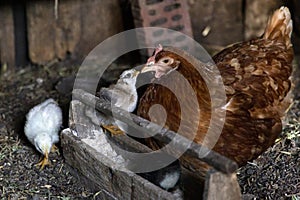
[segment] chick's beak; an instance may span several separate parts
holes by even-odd
[[[133,74],[134,77],[138,76],[140,72],[141,73],[140,71],[135,71]]]

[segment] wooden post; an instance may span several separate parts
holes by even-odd
[[[216,200],[223,199],[240,200],[241,198],[241,194],[239,185],[237,179],[236,174],[224,174],[220,172],[215,171],[211,171],[208,175],[206,179],[204,192],[203,197],[204,200]]]

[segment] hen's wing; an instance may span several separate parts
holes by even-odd
[[[227,48],[213,57],[222,75],[227,96],[226,112],[226,122],[221,136],[218,143],[214,149],[241,164],[245,164],[249,160],[254,159],[272,145],[280,133],[282,128],[282,124],[281,120],[292,101],[291,88],[292,84],[290,79],[292,72],[293,51],[290,39],[292,29],[289,11],[285,8],[281,8],[277,10],[269,21],[265,34],[261,39],[255,39],[248,42],[239,43]]]

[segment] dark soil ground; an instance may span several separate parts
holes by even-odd
[[[50,154],[50,158],[52,165],[41,171],[35,166],[41,156],[27,140],[24,135],[23,128],[25,120],[25,116],[29,109],[47,98],[51,97],[57,100],[64,111],[66,120],[68,109],[68,103],[71,98],[70,91],[57,87],[63,79],[65,84],[69,80],[63,78],[75,76],[77,67],[70,64],[56,63],[55,64],[46,66],[33,66],[18,70],[13,73],[6,73],[1,75],[0,80],[0,195],[1,199],[92,199],[96,197],[98,193],[93,193],[89,189],[82,186],[80,180],[70,174],[70,168],[64,161],[62,153],[58,154]],[[300,128],[300,111],[299,92],[296,96],[294,105],[288,114],[286,125],[282,134],[275,145],[253,162],[242,168],[238,172],[238,176],[242,192],[250,199],[287,199],[300,200],[300,136],[299,132]]]

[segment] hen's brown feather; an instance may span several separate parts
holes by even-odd
[[[227,99],[224,107],[226,110],[226,117],[224,126],[220,137],[213,149],[214,150],[236,161],[240,166],[246,164],[247,161],[254,159],[272,145],[282,130],[282,124],[281,120],[288,108],[292,100],[290,93],[292,85],[290,78],[292,71],[293,50],[290,38],[292,29],[292,24],[288,8],[282,7],[274,13],[267,26],[263,37],[246,42],[239,43],[225,49],[213,57],[223,79]],[[168,56],[180,61],[181,65],[176,70],[188,80],[188,84],[196,91],[197,100],[199,104],[199,109],[194,109],[195,102],[191,101],[190,94],[185,94],[187,85],[178,84],[175,73],[170,73],[158,80],[156,84],[149,86],[140,101],[138,109],[138,114],[146,119],[150,119],[148,113],[152,105],[159,104],[165,108],[168,115],[165,124],[168,128],[194,140],[197,143],[202,143],[209,126],[211,114],[211,102],[209,92],[204,80],[195,69],[193,63],[186,59],[180,54],[175,54],[167,48],[158,53],[155,58],[156,62],[161,57]],[[196,159],[189,157],[183,157],[184,165],[189,168],[193,168],[200,172],[200,174],[208,168]],[[168,84],[175,90],[180,93],[185,107],[180,107],[177,97],[164,87],[158,84]],[[179,124],[183,118],[181,113],[185,110],[189,112],[186,125],[182,130],[178,131]],[[158,148],[162,145],[158,142],[151,139],[150,146]],[[159,121],[159,115],[150,117]],[[192,137],[193,133],[196,133],[196,138]],[[202,68],[206,66],[201,65]]]
[[[248,42],[240,43],[226,49],[213,57],[220,71],[224,81],[228,102],[226,106],[227,113],[226,120],[222,135],[214,149],[219,152],[236,161],[241,165],[255,158],[272,145],[282,130],[282,124],[281,120],[292,101],[291,94],[287,94],[291,91],[291,82],[293,51],[290,39],[292,27],[289,11],[282,7],[274,13],[273,17],[269,21],[265,33],[261,39],[255,39]],[[232,153],[235,151],[240,153]]]

